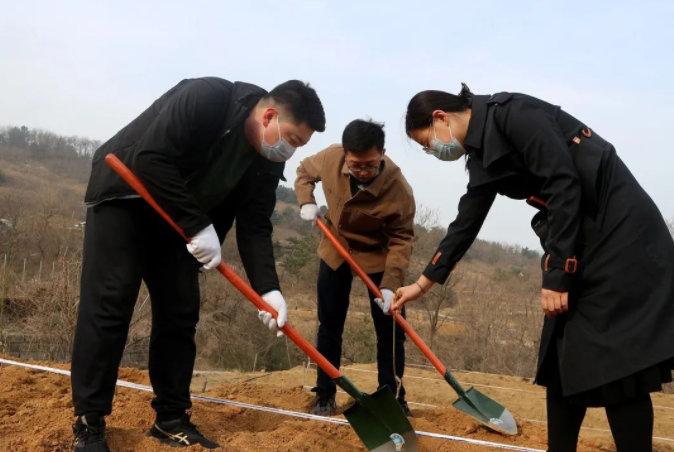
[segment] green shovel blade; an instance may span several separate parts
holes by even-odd
[[[518,427],[516,422],[511,413],[502,405],[472,387],[468,391],[464,391],[462,387],[448,369],[445,375],[446,380],[458,394],[459,398],[454,402],[453,406],[460,411],[472,417],[491,429],[503,434],[514,435],[518,434]]]
[[[417,452],[418,448],[416,434],[412,425],[389,388],[385,387],[380,389],[371,395],[363,393],[354,394],[351,392],[354,387],[346,378],[342,377],[334,380],[338,385],[354,396],[356,403],[343,413],[356,433],[369,451],[382,452]]]
[[[499,432],[510,435],[514,435],[518,433],[518,427],[512,415],[506,408],[472,387],[465,393],[465,397],[459,398],[452,406],[476,419],[488,427]]]

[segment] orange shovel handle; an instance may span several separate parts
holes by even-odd
[[[376,285],[348,251],[346,249],[322,219],[318,216],[317,223],[319,228],[361,279],[375,296],[383,299],[380,289]],[[446,372],[446,368],[437,357],[423,341],[405,319],[398,313],[394,313],[396,321],[438,371],[444,376]]]
[[[157,203],[150,194],[139,179],[130,171],[128,167],[113,154],[108,154],[105,159],[106,163],[116,172],[168,222],[186,241],[191,242],[183,231]],[[288,337],[323,370],[333,379],[341,377],[341,373],[321,354],[288,323],[281,330]],[[223,261],[216,269],[226,278],[247,298],[255,305],[258,310],[270,312],[276,320],[278,315],[246,282]]]

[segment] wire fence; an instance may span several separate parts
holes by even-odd
[[[53,278],[63,263],[63,258],[49,261],[39,260],[26,257],[12,260],[8,254],[2,254],[0,260],[2,264],[0,271],[0,275],[10,277],[10,283],[23,285],[42,281],[48,278]],[[79,283],[79,275],[76,275],[76,283]],[[6,280],[3,276],[2,281]]]

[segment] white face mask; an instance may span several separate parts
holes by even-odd
[[[424,148],[425,152],[434,156],[440,160],[445,161],[453,161],[457,160],[466,153],[465,149],[453,135],[451,131],[451,127],[448,125],[451,137],[451,141],[447,143],[440,141],[437,137],[435,129],[435,121],[433,125],[434,131],[434,137],[431,141],[430,148]]]
[[[264,137],[266,131],[266,127],[263,131],[262,141],[260,151],[261,155],[271,161],[278,162],[284,162],[290,159],[296,151],[296,147],[291,146],[286,140],[282,138],[280,130],[279,115],[277,115],[277,128],[279,136],[279,140],[274,145],[270,145],[265,142]]]

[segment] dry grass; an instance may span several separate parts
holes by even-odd
[[[85,184],[81,179],[79,167],[57,174],[52,170],[56,162],[27,160],[20,150],[0,145],[5,183],[0,184],[0,218],[8,219],[13,227],[0,229],[0,267],[4,253],[10,257],[0,280],[0,331],[19,333],[32,337],[31,347],[49,360],[69,360],[79,296],[82,232],[73,224],[84,219],[82,201]],[[478,371],[529,377],[533,376],[543,315],[539,308],[540,280],[539,259],[529,251],[477,240],[446,285],[434,288],[424,301],[409,306],[408,320],[445,363],[452,366]],[[285,369],[299,364],[304,356],[295,346],[270,334],[259,322],[255,308],[216,273],[203,276],[201,319],[197,334],[199,368],[252,369],[254,361],[258,368]],[[278,247],[279,275],[289,307],[289,316],[295,327],[313,343],[317,327],[315,283],[318,261],[315,251],[320,236],[298,220],[296,205],[286,198],[278,202],[274,238]],[[376,342],[366,290],[363,284],[355,281],[349,316],[345,327],[343,359],[346,364],[370,362],[376,359]],[[150,300],[144,288],[139,295],[125,352],[125,363],[142,366],[146,363],[151,321]],[[415,247],[408,277],[414,279],[420,274],[445,231],[437,223],[437,213],[420,206]],[[238,273],[244,274],[232,231],[223,248],[223,256]],[[424,357],[410,344],[407,348],[410,362],[424,363]],[[26,274],[22,267],[26,258]]]

